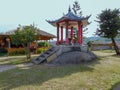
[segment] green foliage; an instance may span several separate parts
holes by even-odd
[[[28,42],[29,43],[35,41],[37,37],[36,34],[36,29],[37,31],[36,27],[35,27],[32,25],[28,26],[19,26],[15,32],[16,33],[11,36],[12,40],[12,43],[16,45],[24,44],[22,45],[25,46],[26,46]]]
[[[99,23],[99,27],[97,31],[97,35],[104,37],[111,38],[115,38],[118,34],[119,29],[120,31],[120,13],[119,9],[113,9],[115,10],[107,9],[103,11],[102,12],[102,13],[97,16],[99,17],[97,17],[99,21],[96,21]]]
[[[26,49],[26,55],[27,59],[30,59],[31,58],[30,49],[30,43],[36,40],[37,38],[37,33],[36,35],[37,29],[34,25],[30,25],[28,26],[19,26],[15,32],[14,36],[13,34],[12,37],[12,43],[17,45],[22,44],[24,47],[28,47]]]
[[[116,37],[116,38],[120,38],[120,32]]]
[[[39,47],[44,46],[45,46],[45,42],[39,42],[38,45]]]
[[[75,1],[73,5],[73,8],[72,8],[75,14],[81,16],[82,16],[82,10],[81,12],[80,8],[81,10],[80,5],[78,1]]]
[[[92,43],[93,42],[89,41],[87,43],[88,47],[91,47]]]
[[[7,50],[3,48],[0,48],[0,53],[7,53]]]
[[[120,30],[120,13],[119,9],[113,9],[115,10],[107,9],[103,11],[102,12],[102,13],[97,16],[99,17],[96,17],[100,20],[96,22],[100,23],[99,24],[99,27],[96,34],[103,37],[107,38],[111,38],[112,41],[114,45],[114,49],[115,49],[117,55],[120,55],[120,52],[117,45],[116,44],[116,43],[114,39],[118,34]]]
[[[49,47],[51,45],[47,42],[39,42],[38,45],[40,47]]]
[[[0,48],[0,56],[2,56],[6,55],[8,51],[6,49],[2,48]]]
[[[11,52],[9,52],[10,57],[11,56],[24,55],[25,55],[25,50],[16,50],[18,49],[15,50]]]
[[[37,53],[41,53],[45,52],[48,48],[39,48],[37,51]]]
[[[77,41],[78,39],[78,32],[77,28],[74,28],[74,40]]]

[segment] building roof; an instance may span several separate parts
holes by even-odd
[[[51,37],[56,38],[56,36],[47,32],[46,32],[42,30],[38,29],[37,31],[38,35],[47,36]]]
[[[43,31],[44,30],[37,29],[37,35],[41,36],[42,37],[48,37],[49,39],[56,38],[56,36],[47,32]],[[8,31],[4,33],[0,33],[0,36],[6,36],[14,34],[16,30],[12,30]]]
[[[81,21],[83,24],[83,26],[87,26],[85,25],[89,24],[88,19],[89,19],[91,15],[85,17],[76,15],[72,12],[70,8],[69,7],[68,13],[63,16],[60,18],[56,20],[50,21],[51,20],[46,20],[47,22],[56,27],[58,25],[56,24],[62,21],[68,20],[71,21],[76,21],[74,22],[78,21]]]

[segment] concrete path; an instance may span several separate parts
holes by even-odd
[[[1,72],[12,69],[19,67],[27,67],[33,65],[32,63],[28,63],[26,64],[11,65],[8,65],[0,64],[0,72]],[[10,56],[0,57],[0,62],[3,62],[4,60],[14,58],[12,59],[16,58],[27,57],[25,55],[23,56]],[[34,56],[38,56],[40,54],[35,54],[37,55],[31,55]]]
[[[16,65],[0,65],[0,72],[2,72],[7,70],[16,68]]]
[[[0,72],[6,71],[12,69],[19,67],[26,67],[34,65],[31,63],[26,63],[28,64],[24,64],[14,65],[0,65]]]

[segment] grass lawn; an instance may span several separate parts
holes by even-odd
[[[12,64],[14,65],[15,64],[20,64],[29,62],[26,58],[26,56],[10,56],[6,57],[0,57],[0,65],[4,65],[7,64],[5,65]],[[31,58],[32,59],[36,57],[37,56],[39,55],[32,55]]]
[[[120,82],[120,56],[115,56],[114,54],[116,53],[112,52],[98,51],[94,51],[99,57],[100,59],[87,64],[75,65],[60,66],[54,67],[50,67],[43,65],[36,65],[28,67],[18,67],[18,68],[3,72],[0,73],[0,90],[41,90],[110,90],[115,84]]]

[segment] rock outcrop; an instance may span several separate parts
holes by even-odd
[[[90,51],[89,52],[86,46],[81,46],[77,45],[71,46],[59,45],[61,46],[55,46],[51,48],[47,51],[42,54],[38,57],[33,60],[32,62],[36,64],[39,64],[45,62],[48,64],[60,65],[69,64],[78,64],[84,62],[89,62],[96,59],[97,57],[95,54]]]

